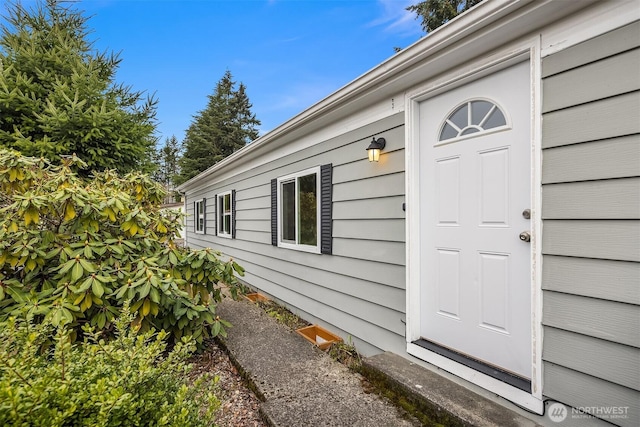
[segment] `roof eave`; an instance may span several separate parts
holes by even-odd
[[[224,170],[241,159],[248,161],[258,154],[262,148],[301,128],[311,121],[315,120],[355,100],[368,91],[396,78],[427,58],[458,42],[471,34],[489,26],[504,17],[532,3],[539,9],[545,5],[550,4],[554,0],[494,0],[481,3],[414,43],[311,106],[231,155],[176,188],[182,192],[199,186],[202,180]]]

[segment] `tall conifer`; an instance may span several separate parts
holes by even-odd
[[[208,95],[208,103],[205,109],[197,113],[187,131],[183,144],[184,152],[180,162],[181,173],[176,180],[177,185],[183,183],[248,144],[259,136],[257,128],[261,123],[251,111],[252,105],[249,101],[244,84],[240,83],[237,88],[230,71],[227,70],[221,79],[217,84],[213,94]]]
[[[156,101],[151,98],[143,99],[143,94],[113,80],[121,60],[114,53],[96,52],[88,38],[87,20],[80,11],[72,9],[59,0],[47,0],[45,4],[39,1],[33,9],[27,9],[19,3],[9,3],[0,25],[0,145],[17,150],[28,156],[46,157],[55,162],[60,155],[75,154],[89,165],[89,170],[117,169],[120,173],[135,170],[146,170],[150,164],[154,146],[155,116]]]
[[[170,203],[174,198],[172,191],[174,187],[173,181],[180,171],[179,162],[181,155],[180,143],[173,134],[170,138],[166,138],[163,146],[155,150],[154,161],[156,167],[155,171],[151,174],[152,179],[161,184],[166,189],[168,193],[164,203]]]

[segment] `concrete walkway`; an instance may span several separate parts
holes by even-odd
[[[255,386],[258,396],[263,400],[261,411],[264,418],[270,425],[277,427],[375,426],[379,427],[432,425],[455,426],[470,426],[531,427],[539,425],[536,421],[508,409],[442,376],[436,374],[392,353],[384,353],[363,359],[363,371],[368,379],[385,390],[385,395],[398,397],[420,416],[423,423],[374,393],[367,392],[362,383],[364,377],[350,370],[310,343],[288,327],[279,323],[258,306],[247,301],[234,301],[226,297],[217,308],[218,315],[234,324],[223,344],[242,372]]]
[[[261,410],[266,421],[275,427],[377,426],[419,426],[420,422],[403,418],[398,409],[374,393],[366,393],[361,384],[362,377],[333,359],[286,326],[280,324],[256,305],[248,302],[224,299],[217,309],[219,315],[233,324],[224,343],[230,355],[254,384],[258,393],[264,400]]]
[[[490,427],[535,427],[540,425],[535,421],[525,417],[458,384],[442,376],[409,361],[395,354],[387,352],[364,359],[364,367],[365,375],[369,378],[376,378],[376,383],[402,396],[403,400],[410,402],[421,413],[426,415],[430,419],[442,425]]]

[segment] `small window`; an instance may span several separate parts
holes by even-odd
[[[271,245],[329,255],[332,254],[333,242],[332,234],[333,228],[332,211],[333,201],[333,168],[332,164],[324,164],[318,167],[284,177],[271,179]],[[312,209],[315,200],[316,210]],[[234,197],[232,193],[232,206]]]
[[[506,118],[503,112],[495,103],[485,100],[472,100],[464,103],[456,108],[448,117],[443,124],[441,128],[438,140],[440,142],[451,142],[472,135],[476,136],[491,130],[496,130],[506,128],[507,124]]]
[[[217,224],[217,234],[222,237],[232,238],[233,211],[232,208],[232,192],[219,194],[217,198],[218,202],[217,211],[218,211]]]
[[[278,205],[278,246],[300,249],[319,253],[320,227],[320,168],[315,168],[277,179]]]
[[[201,200],[195,201],[194,212],[195,210],[195,233],[205,233],[206,221],[206,198]]]

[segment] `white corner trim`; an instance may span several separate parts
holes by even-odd
[[[188,247],[188,236],[189,232],[187,224],[188,211],[187,210],[187,199],[186,194],[182,194],[183,200],[184,198],[183,205],[183,210],[184,216],[182,220],[183,220],[183,226],[182,230],[183,238],[183,245],[184,247]]]
[[[531,383],[533,396],[542,400],[542,387],[543,383],[542,360],[543,339],[542,316],[542,216],[542,76],[541,37],[536,37],[532,42],[530,53],[531,99],[531,112],[532,116],[531,127],[531,169],[532,173],[531,180],[531,210],[532,214],[531,221],[532,248],[531,273],[531,280],[532,286],[531,290],[532,318],[531,330],[532,342],[532,376]]]
[[[405,113],[405,195],[406,211],[405,218],[406,264],[406,277],[405,281],[406,297],[406,339],[408,343],[420,339],[420,321],[419,314],[421,297],[420,286],[411,285],[421,283],[420,254],[420,239],[414,238],[421,235],[419,218],[421,218],[418,187],[420,177],[419,168],[420,153],[419,136],[419,101],[415,98],[408,97],[405,101],[406,108]]]

